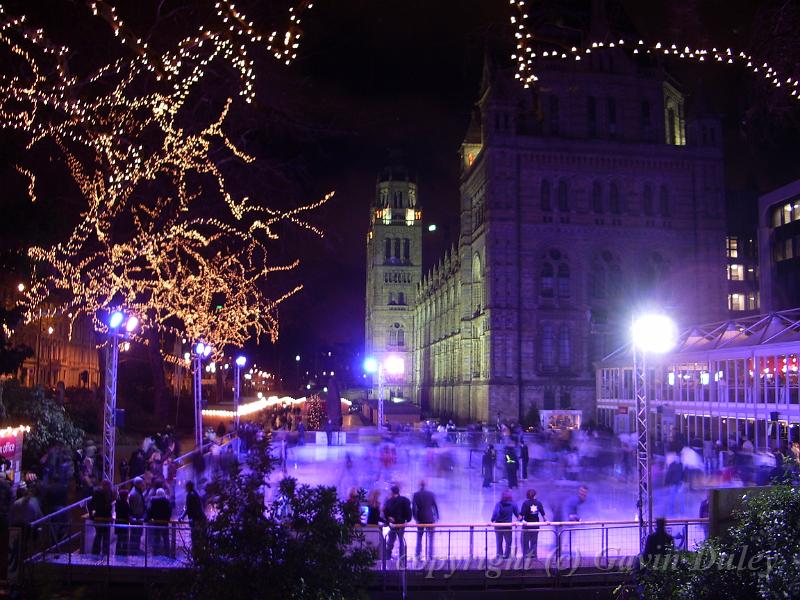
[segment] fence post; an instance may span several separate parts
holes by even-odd
[[[469,529],[469,551],[470,565],[472,564],[474,548],[474,526],[470,524]]]
[[[144,531],[144,557],[145,569],[148,565],[148,552],[149,548],[148,537],[148,528],[144,524],[140,525]]]

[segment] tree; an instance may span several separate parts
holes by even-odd
[[[724,539],[713,538],[706,541],[694,551],[673,555],[661,568],[645,569],[642,575],[645,598],[656,600],[670,599],[679,600],[725,599],[744,600],[797,597],[800,574],[800,563],[797,559],[800,554],[800,486],[790,483],[780,483],[751,496],[745,496],[743,505],[737,514],[737,521]]]
[[[15,381],[7,381],[2,384],[3,391],[2,400],[7,423],[11,425],[24,424],[30,425],[31,431],[25,434],[23,441],[23,468],[32,469],[37,467],[42,456],[57,443],[73,450],[83,443],[84,432],[74,424],[63,406],[46,397],[41,387],[31,389],[22,387]]]
[[[357,597],[369,580],[375,553],[364,544],[364,538],[357,524],[357,509],[338,500],[335,487],[299,485],[289,477],[279,483],[279,499],[265,503],[265,489],[275,461],[270,456],[269,440],[256,443],[248,456],[247,466],[230,479],[218,477],[206,488],[219,512],[209,521],[204,543],[194,550],[192,565],[194,574],[190,597],[200,599],[225,598],[229,600],[258,598],[295,599],[351,599]]]
[[[76,225],[57,244],[29,248],[34,273],[23,302],[28,319],[44,305],[74,320],[85,314],[93,318],[99,331],[107,329],[102,316],[121,306],[137,314],[144,331],[140,340],[148,346],[155,388],[156,412],[163,417],[168,406],[163,371],[162,336],[206,341],[219,358],[227,345],[239,346],[252,337],[277,337],[277,305],[300,289],[299,285],[276,293],[272,275],[297,267],[297,261],[275,262],[268,250],[281,224],[288,223],[322,234],[302,219],[303,214],[327,201],[331,195],[309,205],[282,208],[251,197],[241,184],[256,157],[240,149],[245,140],[234,141],[227,118],[233,112],[246,113],[255,98],[253,50],[265,50],[287,64],[294,58],[300,35],[298,10],[293,11],[286,32],[262,39],[246,16],[227,2],[216,3],[216,9],[191,11],[189,4],[182,7],[190,15],[200,14],[200,28],[182,13],[172,29],[186,32],[185,38],[163,30],[162,3],[156,3],[156,36],[149,37],[132,30],[112,6],[101,0],[92,0],[76,18],[93,19],[90,12],[104,20],[121,46],[110,58],[84,47],[80,53],[53,42],[23,18],[5,15],[0,44],[11,58],[0,84],[0,128],[16,133],[24,142],[22,156],[33,164],[16,166],[34,203],[38,187],[55,175],[66,175],[82,206]],[[103,46],[110,32],[107,27],[92,36],[90,46]],[[36,150],[58,156],[60,161],[37,159]]]

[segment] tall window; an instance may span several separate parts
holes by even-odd
[[[667,111],[667,116],[668,134],[667,143],[674,145],[678,143],[677,137],[676,118],[676,114],[674,108],[670,107]]]
[[[617,107],[615,98],[607,98],[607,110],[608,132],[611,137],[613,137],[616,135],[617,123]]]
[[[559,211],[569,211],[568,188],[566,180],[560,180],[558,186],[558,207]]]
[[[391,258],[391,238],[386,238],[385,240],[384,257],[384,261],[388,263]]]
[[[399,238],[395,238],[394,241],[394,258],[399,260],[401,253],[401,241]]]
[[[597,103],[595,97],[588,97],[587,110],[588,132],[589,137],[597,137]]]
[[[549,324],[545,324],[542,326],[541,349],[541,365],[549,369],[555,366],[555,343],[553,326]]]
[[[738,258],[739,254],[738,249],[738,238],[734,236],[730,236],[726,238],[727,253],[727,257],[732,258]]]
[[[603,209],[602,186],[600,182],[594,181],[592,188],[592,210],[596,213],[602,213]]]
[[[744,281],[744,266],[740,264],[728,264],[727,267],[727,276],[728,280],[735,281]]]
[[[558,296],[561,298],[566,298],[570,296],[570,273],[568,265],[564,263],[561,263],[558,268],[557,278],[558,282]]]
[[[394,323],[389,327],[388,342],[389,346],[396,347],[405,345],[404,332],[403,326],[399,323]]]
[[[404,292],[399,292],[398,295],[398,304],[400,305],[404,305],[406,304],[405,300],[405,296]]]
[[[554,294],[554,269],[552,264],[546,261],[542,266],[540,281],[540,295],[544,297],[552,297]]]
[[[551,190],[550,181],[546,179],[541,181],[540,193],[540,197],[541,209],[544,211],[552,211],[551,196]]]
[[[484,292],[483,287],[482,268],[480,255],[476,253],[473,258],[472,273],[472,279],[473,283],[472,290],[472,302],[475,313],[480,313],[484,304],[483,299]]]
[[[734,311],[742,311],[746,310],[746,295],[738,293],[733,293],[728,295],[728,302],[729,310]]]
[[[571,339],[569,327],[567,324],[561,324],[559,328],[559,334],[558,343],[559,347],[558,352],[558,363],[559,367],[565,368],[570,366],[572,361],[571,352]]]
[[[549,105],[548,126],[551,134],[557,134],[559,131],[559,98],[555,95],[551,95],[549,98]]]
[[[403,257],[404,261],[408,262],[410,259],[410,241],[407,237],[403,241]]]
[[[397,329],[397,346],[401,347],[405,345],[404,333],[404,329],[401,325],[401,327]]]
[[[660,210],[661,216],[665,217],[669,217],[671,213],[670,207],[669,192],[666,184],[662,184],[660,190]]]
[[[653,192],[651,183],[646,183],[643,190],[643,210],[645,215],[650,216],[654,215],[653,196]]]
[[[621,214],[621,209],[620,196],[618,184],[616,182],[612,182],[609,187],[609,202],[610,212],[613,214]]]

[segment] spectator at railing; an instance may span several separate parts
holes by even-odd
[[[502,495],[500,501],[495,505],[491,519],[492,523],[502,523],[508,525],[499,525],[495,527],[497,555],[497,559],[501,557],[506,559],[510,556],[512,540],[512,533],[511,524],[515,518],[519,520],[520,516],[518,508],[514,502],[511,490],[505,490]]]
[[[434,527],[431,526],[439,520],[439,511],[435,496],[431,491],[426,489],[426,480],[420,481],[420,489],[412,496],[412,514],[417,524],[430,526],[417,528],[416,550],[415,555],[417,560],[421,559],[422,541],[423,535],[427,535],[427,555],[428,561],[434,557]]]
[[[95,488],[91,499],[88,504],[89,518],[94,522],[95,530],[95,535],[92,547],[92,554],[97,555],[103,555],[110,552],[110,540],[113,500],[113,493],[111,484],[108,480],[104,480],[101,485]]]
[[[543,505],[536,497],[537,493],[535,489],[529,489],[526,494],[526,500],[522,503],[521,512],[523,522],[528,523],[538,523],[541,517],[542,521],[546,520],[545,511]],[[538,550],[538,538],[540,529],[538,525],[523,528],[522,539],[522,551],[524,557],[529,558],[536,559]]]
[[[158,488],[150,503],[147,513],[147,522],[154,526],[151,534],[153,553],[155,555],[167,556],[169,552],[168,535],[168,525],[172,515],[172,507],[164,489]]]
[[[190,524],[192,547],[192,551],[196,552],[201,546],[207,522],[203,500],[195,489],[193,481],[187,481],[185,487],[186,493],[185,506],[184,510],[179,519],[188,518]]]
[[[383,509],[384,517],[389,524],[394,526],[390,528],[387,541],[387,557],[391,558],[395,541],[399,541],[399,557],[401,561],[405,558],[405,553],[404,527],[412,518],[412,513],[411,504],[408,498],[400,495],[400,487],[396,484],[391,487],[391,495],[386,501]]]
[[[115,503],[115,521],[119,526],[115,527],[116,543],[116,556],[125,556],[129,554],[130,548],[130,506],[128,498],[129,494],[128,490],[120,488],[118,497]]]
[[[131,525],[143,525],[146,514],[146,502],[144,496],[145,489],[144,484],[144,480],[140,477],[136,477],[133,482],[133,489],[130,494],[128,500],[130,508],[130,521]],[[134,555],[140,554],[140,542],[142,534],[142,527],[135,527],[131,529],[130,542],[130,553]]]

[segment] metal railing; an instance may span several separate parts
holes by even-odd
[[[65,507],[41,517],[30,524],[25,546],[25,558],[29,558],[43,552],[48,551],[53,547],[64,543],[64,539],[59,533],[71,527],[72,523],[86,519],[88,515],[88,506],[91,496],[87,496]],[[192,466],[191,460],[196,450],[192,450],[176,458],[174,462],[178,464],[176,482],[186,478],[187,470]],[[232,432],[224,435],[219,445],[224,446],[230,443],[236,437]],[[203,455],[208,455],[212,446],[216,442],[210,441],[202,446]],[[132,485],[134,477],[116,484],[115,488]]]

